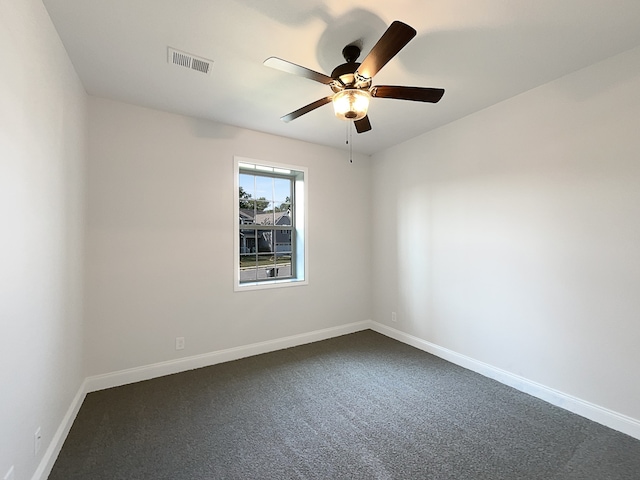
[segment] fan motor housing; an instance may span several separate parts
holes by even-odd
[[[346,86],[347,87],[353,86],[355,82],[355,78],[354,74],[361,63],[352,63],[345,63],[335,68],[331,73],[331,77],[337,80],[336,84],[330,86],[335,93],[341,90]]]
[[[332,90],[336,93],[346,88],[354,88],[356,81],[355,75],[354,75],[361,63],[355,61],[360,56],[361,50],[359,46],[354,44],[351,44],[344,47],[342,51],[342,54],[346,62],[338,66],[332,71],[331,76],[336,82],[331,85]],[[366,88],[370,85],[363,85],[362,87]]]

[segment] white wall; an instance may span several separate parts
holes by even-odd
[[[368,236],[370,167],[368,158],[358,157],[349,165],[347,152],[97,98],[90,97],[87,238],[87,286],[86,309],[89,374],[95,375],[181,358],[370,319],[370,241]],[[233,292],[234,193],[233,155],[309,167],[309,203],[309,285],[249,292]],[[174,347],[175,336],[185,336],[187,348],[177,352]]]
[[[640,173],[640,47],[560,79],[376,155],[372,174],[374,223],[373,319],[445,348],[630,417],[640,420]],[[397,310],[399,322],[392,325],[389,312]]]
[[[82,361],[83,342],[82,333],[83,179],[84,172],[86,95],[40,0],[0,1],[0,42],[2,53],[0,72],[0,320],[2,331],[2,347],[0,351],[0,479],[13,464],[16,480],[30,479],[85,377]],[[42,431],[42,448],[38,455],[34,455],[34,432],[39,426]]]
[[[639,342],[640,338],[640,138],[640,48],[556,81],[379,154],[348,163],[346,152],[91,97],[86,117],[86,95],[39,0],[0,2],[0,44],[5,45],[0,75],[0,318],[5,340],[0,353],[0,477],[14,464],[17,480],[31,477],[86,375],[95,375],[331,327],[369,318],[388,325],[391,310],[399,313],[396,328],[470,357],[640,420]],[[233,193],[232,168],[234,155],[309,167],[309,285],[284,289],[233,293]],[[43,435],[41,453],[33,455],[34,432],[40,425]],[[186,350],[175,352],[173,338],[186,336]],[[85,177],[88,191],[87,222],[83,226]],[[85,173],[85,140],[89,141],[88,168]],[[83,298],[83,258],[87,290]]]

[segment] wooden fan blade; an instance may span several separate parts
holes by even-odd
[[[356,73],[360,76],[370,79],[410,41],[417,33],[415,29],[399,21],[394,21],[388,28],[358,68]]]
[[[357,133],[363,133],[368,131],[372,129],[368,116],[366,116],[362,118],[362,119],[354,121],[354,123]]]
[[[270,57],[264,61],[263,65],[288,73],[296,75],[328,85],[334,81],[331,77],[287,61],[276,57]]]
[[[370,92],[373,97],[398,99],[424,102],[437,103],[441,99],[444,94],[445,90],[438,88],[411,87],[403,86],[387,86],[381,85],[372,87]]]
[[[295,111],[288,114],[280,118],[285,122],[289,122],[326,104],[331,102],[334,96],[329,96],[318,100]]]

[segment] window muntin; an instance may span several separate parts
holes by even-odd
[[[236,159],[236,216],[237,220],[236,237],[235,286],[236,290],[249,287],[258,288],[306,283],[305,267],[306,261],[306,250],[304,244],[305,210],[305,192],[304,188],[306,169],[270,164],[256,163],[248,159]]]

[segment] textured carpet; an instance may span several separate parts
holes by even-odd
[[[217,479],[411,479],[497,480],[532,479],[557,480],[587,479],[608,480],[640,480],[640,445],[639,441],[374,332],[365,331],[320,342],[88,394],[50,475],[49,480],[100,479],[174,480]]]

